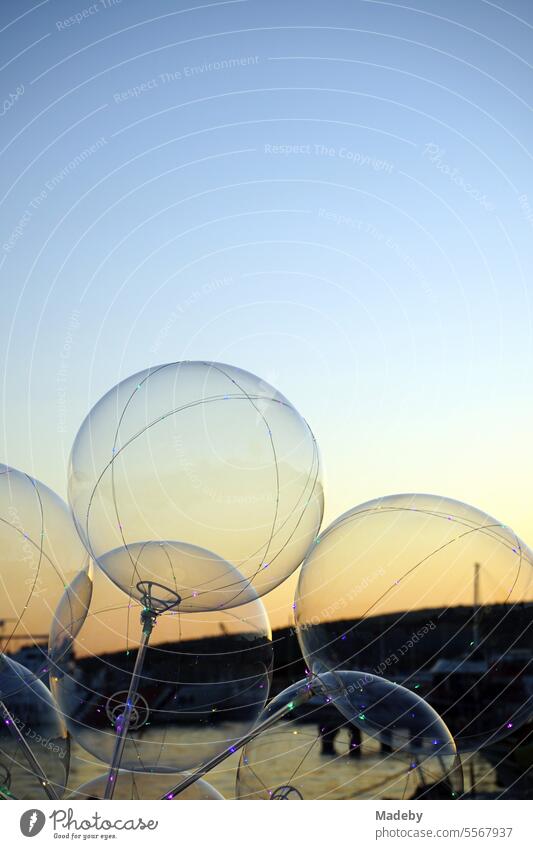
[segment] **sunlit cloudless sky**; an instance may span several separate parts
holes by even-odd
[[[69,448],[86,411],[117,381],[146,366],[181,359],[220,360],[259,374],[285,394],[310,423],[320,446],[325,469],[326,523],[360,501],[399,491],[435,492],[473,503],[514,527],[526,541],[533,542],[531,421],[532,335],[530,294],[533,245],[532,107],[533,9],[525,0],[402,3],[377,0],[185,2],[123,0],[23,3],[6,0],[0,10],[2,103],[0,151],[1,273],[2,461],[32,473],[64,496]],[[292,581],[266,599],[275,624],[288,620]]]

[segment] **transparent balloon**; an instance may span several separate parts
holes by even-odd
[[[70,655],[73,641],[83,625],[88,615],[93,591],[94,573],[92,563],[87,568],[80,571],[65,589],[53,617],[49,635],[48,657],[52,668]]]
[[[40,676],[47,676],[46,640],[54,612],[67,584],[86,562],[87,554],[77,534],[68,506],[46,486],[23,472],[0,464],[0,650],[10,653]]]
[[[333,672],[319,672],[315,687],[321,687],[327,699],[351,722],[370,736],[377,738],[393,752],[412,754],[424,760],[435,757],[448,764],[448,772],[452,772],[457,766],[457,749],[452,735],[443,720],[429,704],[415,692],[389,680],[367,673],[340,670]]]
[[[169,788],[178,784],[180,779],[186,778],[186,774],[176,775],[146,773],[121,770],[117,777],[114,799],[127,800],[154,800],[161,799],[167,794],[166,798],[173,801],[202,800],[220,800],[224,798],[213,786],[203,779],[198,780],[179,795],[174,796],[168,792]],[[74,800],[91,799],[96,800],[104,798],[108,778],[107,773],[95,778],[83,784],[67,798]]]
[[[157,615],[142,667],[140,681],[132,696],[132,712],[121,763],[123,769],[136,771],[179,772],[194,768],[232,744],[255,723],[268,697],[272,659],[271,631],[262,602],[247,588],[248,602],[231,610],[182,613],[179,606],[164,610]],[[75,615],[76,626],[66,617],[67,627],[58,630],[57,644],[51,641],[50,650],[52,665],[51,685],[73,738],[86,750],[106,764],[111,764],[117,729],[121,724],[141,637],[140,615],[145,611],[144,605],[115,586],[99,568],[94,570],[88,614],[81,603]],[[70,610],[70,604],[63,600],[63,610]]]
[[[0,654],[0,797],[20,799],[48,799],[45,784],[52,788],[57,797],[61,797],[66,786],[69,771],[70,751],[67,731],[57,706],[48,688],[31,672],[8,656]]]
[[[462,772],[454,753],[410,752],[400,749],[394,750],[376,735],[370,736],[357,725],[347,719],[337,708],[335,694],[329,696],[325,687],[323,692],[316,691],[304,705],[298,707],[246,745],[241,754],[236,785],[236,794],[239,799],[287,800],[316,799],[393,799],[426,798],[457,799],[463,791]],[[304,682],[299,682],[276,697],[264,712],[264,719],[297,698],[297,692]]]
[[[149,594],[153,606],[158,611],[177,608],[184,613],[219,610],[243,605],[257,598],[257,594],[252,583],[244,581],[242,574],[232,565],[206,549],[176,541],[148,541],[128,545],[107,553],[100,558],[99,563],[104,572],[113,579],[120,588],[126,589],[129,595],[143,602]]]
[[[259,597],[274,588],[298,567],[321,525],[323,500],[318,449],[309,426],[285,397],[258,377],[229,365],[206,362],[183,362],[157,366],[131,376],[110,390],[92,409],[79,430],[70,456],[69,499],[78,530],[90,554],[119,586],[129,592],[129,577],[118,570],[108,552],[152,541],[173,540],[208,551],[238,568],[244,584],[252,584]],[[166,568],[162,559],[163,575],[152,579],[166,586]]]
[[[533,553],[512,531],[487,514],[459,502],[437,496],[412,494],[386,497],[362,504],[337,519],[317,540],[303,564],[294,604],[299,642],[310,668],[318,662],[330,670],[345,669],[365,671],[391,678],[426,698],[448,725],[460,751],[470,751],[500,740],[532,717],[533,699],[528,683],[533,607]]]

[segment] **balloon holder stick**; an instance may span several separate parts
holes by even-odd
[[[142,628],[141,639],[125,703],[121,712],[115,721],[116,735],[114,748],[106,785],[104,799],[109,800],[113,798],[117,779],[131,722],[132,714],[137,698],[137,689],[141,678],[150,637],[159,615],[178,606],[181,602],[181,598],[177,593],[162,585],[151,581],[142,581],[137,584],[137,589],[141,595],[141,602],[143,606],[140,617]],[[154,588],[164,590],[168,597],[163,599],[158,597],[154,592]]]

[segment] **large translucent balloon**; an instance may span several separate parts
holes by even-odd
[[[0,796],[6,798],[31,799],[48,799],[44,784],[48,782],[58,797],[62,795],[68,778],[70,750],[66,728],[50,691],[34,674],[6,655],[0,654]]]
[[[415,754],[423,758],[437,757],[448,762],[450,772],[457,766],[457,749],[452,735],[443,720],[429,704],[414,692],[398,684],[371,674],[341,670],[333,672],[319,672],[317,686],[322,687],[324,694],[347,719],[370,736],[377,738],[393,752]]]
[[[181,772],[195,767],[232,744],[254,724],[268,697],[272,659],[271,631],[263,605],[248,586],[247,603],[227,611],[182,613],[179,605],[158,615],[149,642],[139,684],[133,695],[133,710],[121,764],[126,771]],[[65,627],[57,629],[57,642],[50,641],[51,685],[73,737],[82,747],[105,763],[110,763],[115,742],[115,731],[122,717],[141,635],[140,615],[144,606],[114,585],[101,570],[95,569],[88,616],[82,600],[90,595],[85,591],[75,596],[79,604],[72,616],[57,615],[56,620],[66,622]],[[62,604],[63,612],[72,610],[71,600],[65,598]]]
[[[460,751],[469,751],[502,738],[533,715],[533,695],[528,683],[533,609],[533,553],[510,529],[481,511],[453,500],[429,495],[399,495],[378,499],[356,507],[336,520],[319,538],[303,564],[294,604],[299,641],[310,668],[318,661],[329,669],[363,670],[389,677],[424,696],[450,728]]]
[[[89,552],[118,584],[129,592],[129,574],[126,580],[106,555],[111,551],[151,541],[174,540],[212,552],[240,569],[244,583],[251,583],[260,597],[282,582],[301,562],[320,526],[324,508],[318,449],[310,428],[286,398],[258,377],[229,365],[204,362],[181,362],[150,368],[119,383],[96,404],[81,426],[72,449],[69,482],[69,499],[78,530]],[[165,576],[153,579],[165,585]]]
[[[149,541],[131,544],[107,553],[100,558],[99,563],[106,574],[111,577],[120,588],[127,590],[128,594],[143,602],[149,593],[154,608],[158,610],[173,609],[177,604],[182,613],[225,609],[244,604],[258,598],[253,583],[245,581],[241,573],[232,565],[206,549],[176,541]]]
[[[167,792],[169,788],[178,784],[180,779],[187,778],[186,774],[176,775],[121,771],[117,775],[114,799],[127,800],[154,800],[161,799]],[[168,799],[175,801],[200,800],[222,800],[223,796],[210,784],[206,780],[199,779],[182,793],[177,796],[167,795]],[[104,799],[108,778],[106,773],[83,784],[67,798],[71,799]]]
[[[66,585],[86,561],[87,555],[79,539],[67,505],[46,486],[23,472],[0,464],[0,649],[11,654],[17,651],[22,662],[31,666],[37,674],[46,675],[46,641],[52,617]]]
[[[52,666],[59,664],[70,656],[72,643],[83,625],[88,615],[93,591],[94,573],[92,563],[87,568],[80,571],[65,589],[52,620],[49,636],[48,658]]]
[[[458,798],[463,791],[462,776],[452,743],[449,753],[421,750],[409,752],[393,748],[375,735],[369,736],[354,723],[349,721],[335,708],[335,694],[329,696],[325,688],[323,694],[315,693],[305,705],[298,708],[247,744],[241,755],[236,784],[236,794],[239,799],[289,800],[314,799]],[[276,697],[265,710],[263,718],[268,717],[296,698],[303,682],[299,682]]]

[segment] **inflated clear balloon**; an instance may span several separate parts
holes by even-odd
[[[51,665],[54,666],[70,655],[72,643],[83,625],[88,615],[92,597],[94,576],[93,565],[89,564],[87,568],[80,571],[65,589],[53,617],[49,635],[48,657]]]
[[[394,753],[413,753],[423,759],[436,757],[448,763],[450,772],[457,767],[457,749],[453,736],[443,720],[429,704],[414,692],[398,684],[371,674],[340,670],[333,672],[320,672],[314,687],[321,687],[325,696],[347,719],[370,736],[377,738]]]
[[[309,690],[309,681],[303,680],[289,687],[271,701],[261,716],[260,721],[268,720],[285,706],[292,705],[290,713],[253,739],[242,749],[236,780],[236,798],[243,800],[279,800],[298,801],[304,799],[329,798],[345,798],[346,786],[350,781],[350,770],[342,769],[349,764],[339,762],[338,758],[323,755],[324,747],[329,739],[346,725],[344,718],[320,693],[310,696],[303,705],[299,705],[299,698],[302,691]]]
[[[178,801],[199,800],[203,801],[212,800],[221,800],[225,798],[213,786],[203,779],[198,780],[177,796],[169,792],[170,788],[176,786],[180,780],[186,778],[188,774],[157,774],[120,770],[116,778],[114,799],[127,800],[153,800],[162,799],[165,795],[168,800]],[[104,799],[108,778],[107,772],[85,783],[71,793],[68,798],[74,800],[97,800]]]
[[[132,697],[133,708],[121,763],[122,768],[130,771],[181,772],[194,768],[230,745],[250,729],[261,712],[268,696],[272,658],[271,631],[262,602],[247,588],[248,602],[230,610],[182,613],[179,604],[157,615],[142,667],[140,680]],[[147,609],[133,597],[128,597],[99,569],[95,568],[90,609],[80,630],[70,629],[72,639],[65,639],[69,628],[59,632],[57,645],[51,642],[51,686],[73,738],[87,751],[107,764],[111,763],[117,730],[124,714],[128,692],[141,638],[140,615]],[[219,566],[225,573],[226,563]]]
[[[533,553],[509,528],[476,508],[439,496],[410,494],[385,497],[358,506],[337,519],[318,539],[303,564],[295,599],[295,613],[300,646],[311,669],[316,662],[331,670],[342,669],[365,671],[391,678],[423,696],[444,720],[454,736],[459,751],[471,751],[500,740],[533,716],[533,695],[528,683],[533,616]]]
[[[66,786],[69,771],[70,751],[67,730],[55,701],[47,687],[30,671],[6,655],[0,653],[0,797],[23,799],[47,799],[48,795],[45,788],[46,783],[51,787],[57,796],[61,797]]]
[[[67,584],[86,562],[87,555],[76,531],[68,506],[46,486],[23,472],[0,464],[0,615],[1,647],[3,651],[12,653],[18,650],[20,660],[39,675],[47,675],[46,652],[46,640],[54,612]]]
[[[241,573],[232,565],[206,549],[176,541],[146,541],[131,544],[107,553],[100,558],[99,563],[104,572],[121,588],[127,590],[128,594],[144,603],[149,596],[152,608],[158,612],[178,608],[180,612],[187,613],[220,610],[245,604],[256,599],[257,594],[252,583],[244,581]]]
[[[231,366],[209,362],[180,362],[153,367],[128,378],[110,390],[89,413],[78,433],[70,456],[69,501],[80,534],[90,554],[124,590],[129,591],[129,583],[106,555],[118,549],[152,541],[173,540],[211,552],[239,569],[244,584],[252,584],[259,597],[273,589],[299,566],[319,528],[324,510],[318,448],[309,426],[285,397],[256,376]]]
[[[441,757],[434,752],[410,753],[393,749],[375,736],[369,736],[356,724],[348,721],[335,707],[335,700],[324,691],[314,693],[304,705],[297,707],[246,745],[241,754],[236,785],[236,794],[239,799],[289,800],[314,799],[342,799],[459,798],[463,789],[461,770],[455,758]],[[275,698],[266,709],[262,718],[272,716],[282,705],[297,701],[297,692],[304,682],[299,682]]]

